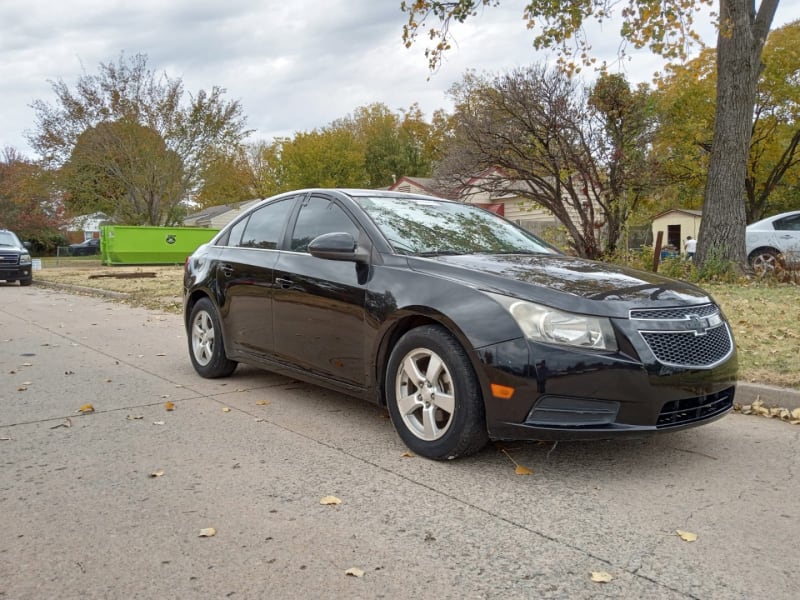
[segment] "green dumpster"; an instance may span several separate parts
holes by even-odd
[[[101,254],[102,262],[107,265],[183,264],[186,258],[199,246],[209,241],[219,230],[215,229],[192,227],[164,227],[107,225],[101,227]]]

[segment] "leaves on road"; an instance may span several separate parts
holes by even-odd
[[[406,451],[401,454],[401,457],[408,458],[414,457],[415,455],[410,451]]]
[[[143,419],[143,415],[127,415],[126,418],[128,420],[141,420]]]
[[[156,470],[158,471],[151,472],[149,475],[150,478],[157,478],[163,476],[165,472],[162,470]]]
[[[227,407],[223,407],[222,410],[222,412],[229,413],[227,412],[231,412],[231,408]]]
[[[175,409],[175,405],[173,402],[169,401],[167,401],[164,405],[165,409],[168,411],[174,411]]]
[[[66,418],[64,422],[58,424],[50,427],[52,429],[60,428],[62,427],[67,428],[71,428],[72,424],[72,422],[70,418]]]
[[[362,578],[364,575],[364,571],[360,569],[355,567],[351,567],[345,571],[345,575],[354,577],[358,578]]]
[[[200,530],[198,537],[212,537],[216,535],[216,529],[212,527],[208,527],[210,528],[205,528]]]
[[[613,581],[613,576],[605,571],[600,571],[596,572],[591,572],[591,581],[599,583],[607,583]]]
[[[515,460],[511,456],[505,448],[500,448],[501,452],[508,457],[515,466],[515,474],[528,476],[533,474],[532,470],[520,464]]]
[[[325,505],[338,505],[342,503],[341,499],[334,496],[326,496],[320,499],[320,504]]]
[[[676,534],[683,540],[687,542],[693,542],[698,539],[698,535],[694,533],[686,531],[680,530],[676,530]]]
[[[76,411],[83,414],[95,412],[95,409],[91,403],[87,403],[82,406]]]
[[[776,418],[794,425],[800,424],[800,407],[792,410],[781,407],[769,407],[765,406],[759,395],[752,404],[746,405],[734,404],[734,411],[742,413],[740,414],[762,416],[768,418]]]
[[[265,400],[261,400],[256,402],[256,405],[262,406],[269,405],[270,403],[270,401]]]

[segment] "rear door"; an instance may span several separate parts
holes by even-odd
[[[272,300],[274,281],[273,270],[277,262],[287,223],[295,204],[295,196],[271,202],[256,210],[233,226],[227,244],[216,263],[216,279],[220,297],[220,312],[228,351],[232,357],[244,355],[260,358],[273,352],[273,325]]]
[[[800,262],[800,213],[784,217],[774,222],[775,234],[777,241],[777,247],[782,250],[787,262],[794,263]]]
[[[277,359],[316,374],[352,385],[364,386],[366,373],[365,350],[365,305],[366,287],[369,270],[368,265],[317,258],[308,253],[308,243],[323,233],[348,232],[363,243],[368,243],[360,229],[344,208],[331,197],[316,193],[302,201],[290,238],[289,249],[281,253],[275,266],[275,285],[273,306],[275,339],[274,344]]]

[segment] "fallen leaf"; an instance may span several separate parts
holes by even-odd
[[[518,475],[532,475],[533,471],[526,467],[522,465],[517,464],[515,469],[515,473]]]
[[[87,403],[80,407],[77,412],[84,413],[90,413],[96,411],[91,403]]]
[[[66,372],[65,370],[65,375],[73,375],[75,374],[74,371],[68,370]]]
[[[338,498],[334,496],[325,496],[320,500],[320,504],[325,505],[338,505],[342,503],[342,501]]]
[[[163,421],[155,421],[154,420],[153,425],[163,425],[166,423]]]
[[[32,385],[32,381],[26,381],[21,383],[23,384],[21,385],[28,386]]]
[[[405,452],[401,454],[401,457],[406,457],[408,458],[416,456],[411,452],[409,451],[405,451]]]
[[[168,394],[162,394],[161,397],[163,399],[169,398],[171,396]]]
[[[129,420],[139,420],[143,419],[143,415],[127,415],[126,419]]]
[[[698,535],[694,533],[680,530],[676,530],[676,534],[683,540],[687,542],[693,542],[698,539]]]
[[[364,574],[364,571],[355,567],[351,567],[345,571],[345,575],[360,578],[362,578]]]
[[[17,388],[17,391],[26,391],[28,388],[25,386],[21,386]]]
[[[216,530],[212,527],[208,527],[210,528],[205,528],[200,530],[198,537],[212,537],[216,535]]]
[[[602,571],[598,572],[591,572],[591,581],[601,583],[607,583],[613,580],[613,576],[606,572]]]
[[[167,355],[164,353],[157,353],[156,356],[163,357]]]
[[[265,400],[261,400],[257,402],[256,401],[256,405],[262,406],[271,404],[270,403],[270,402]]]
[[[108,378],[110,379],[106,379],[105,382],[109,383],[112,382],[112,379]]]
[[[20,366],[24,367],[28,367],[33,366],[32,363],[28,362],[24,362],[26,363],[22,363]]]
[[[165,409],[168,411],[174,411],[175,407],[175,404],[170,401],[167,401],[164,405]]]
[[[791,418],[795,420],[800,420],[800,408],[797,408],[791,411]]]
[[[255,421],[256,422],[258,423],[263,422],[266,420],[262,418],[256,418]]]
[[[12,441],[12,438],[8,437],[0,437],[0,441]]]
[[[156,478],[160,477],[164,475],[164,471],[162,470],[158,470],[149,474],[149,477],[152,478]]]

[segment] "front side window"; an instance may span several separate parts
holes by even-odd
[[[233,236],[234,232],[232,229],[229,244],[244,247],[266,249],[276,249],[281,241],[285,225],[293,206],[292,198],[270,203],[254,211],[248,219],[241,237],[241,241],[237,244],[236,240]]]
[[[341,232],[351,233],[356,241],[359,236],[359,230],[343,209],[333,202],[325,198],[317,196],[313,196],[304,203],[300,210],[291,240],[291,250],[297,252],[307,252],[309,243],[317,236],[328,233]]]

